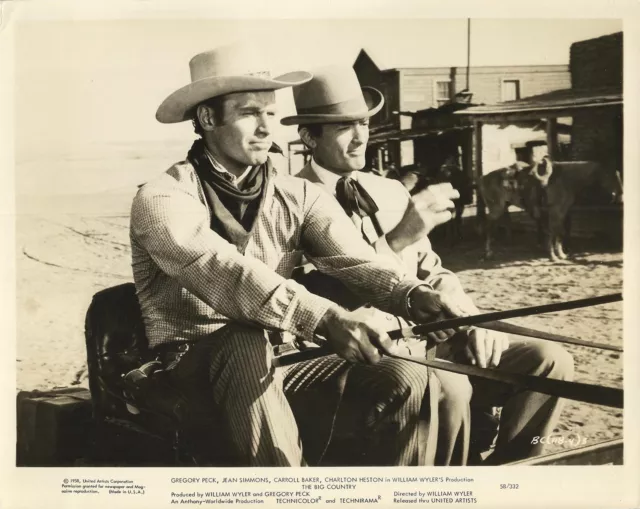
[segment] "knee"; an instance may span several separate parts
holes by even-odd
[[[535,363],[535,368],[536,374],[556,379],[567,380],[572,380],[574,372],[574,361],[572,355],[558,344],[545,341],[540,341],[535,344],[530,354],[533,362]]]
[[[404,420],[418,417],[429,383],[429,374],[426,368],[422,369],[418,366],[402,361],[405,366],[401,366],[398,360],[394,360],[394,366],[387,366],[377,374],[377,379],[372,394],[372,405],[365,418],[365,426],[369,427],[392,415],[402,416]]]
[[[389,402],[393,401],[397,404],[406,403],[410,401],[421,402],[427,389],[429,382],[429,372],[426,367],[418,366],[409,362],[394,359],[392,362],[385,365],[378,374],[377,389],[376,399]]]
[[[422,367],[408,362],[403,361],[403,365],[398,367],[400,368],[391,372],[389,378],[389,387],[392,392],[398,394],[404,394],[408,396],[413,396],[421,400],[430,382],[429,371],[426,367]]]
[[[440,389],[441,393],[440,398],[440,402],[446,404],[448,408],[453,408],[466,409],[469,407],[472,395],[472,388],[471,384],[466,376],[458,375],[447,376],[447,377],[440,381]]]

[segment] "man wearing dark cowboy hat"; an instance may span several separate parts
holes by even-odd
[[[379,355],[377,345],[392,346],[383,328],[365,323],[357,315],[309,292],[288,277],[304,255],[322,272],[331,275],[375,306],[406,318],[424,322],[442,313],[457,316],[463,312],[455,301],[416,278],[406,278],[400,267],[379,256],[360,236],[334,199],[312,184],[296,178],[276,175],[267,154],[271,147],[276,90],[309,81],[311,75],[300,71],[272,79],[264,70],[264,60],[253,48],[230,46],[197,55],[190,61],[191,83],[170,95],[159,107],[156,117],[163,124],[192,120],[202,138],[195,141],[186,158],[140,188],[132,206],[130,235],[134,278],[150,345],[167,363],[172,382],[187,392],[197,392],[219,411],[235,458],[240,465],[305,465],[296,418],[290,401],[315,391],[333,391],[348,370],[345,393],[356,393],[368,409],[358,420],[370,428],[391,430],[380,441],[381,464],[414,465],[420,458],[418,416],[428,381],[427,368]],[[338,355],[275,369],[270,338],[276,332],[284,332],[314,342],[321,336]]]
[[[456,276],[442,267],[440,260],[431,248],[427,234],[434,226],[449,218],[448,211],[456,194],[450,186],[432,186],[413,198],[399,182],[361,171],[365,164],[364,155],[368,139],[368,119],[381,109],[384,99],[380,92],[370,87],[360,87],[355,73],[351,67],[332,66],[317,70],[313,79],[293,88],[297,115],[282,118],[284,125],[298,124],[300,137],[312,153],[312,159],[297,175],[314,183],[333,195],[360,231],[362,236],[376,251],[449,296],[467,313],[475,315],[479,311],[464,291]],[[492,461],[513,460],[540,454],[540,447],[533,438],[552,433],[560,411],[559,399],[533,392],[516,393],[507,386],[479,380],[473,382],[474,397],[471,401],[471,386],[466,376],[435,370],[442,390],[438,414],[440,421],[437,458],[437,464],[466,463],[469,445],[470,421],[469,404],[503,406],[501,425]],[[464,345],[461,352],[473,364],[540,376],[563,379],[572,378],[573,361],[570,355],[556,344],[512,336],[511,346],[505,334],[480,329],[459,332],[451,342]],[[345,301],[348,290],[337,286],[340,296],[327,292],[336,288],[335,282],[312,271],[297,278],[310,289],[329,298]],[[390,330],[403,326],[404,318],[377,311],[368,323],[378,323]],[[399,345],[410,355],[425,355],[424,344],[413,341]]]

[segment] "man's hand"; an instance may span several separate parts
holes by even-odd
[[[316,333],[326,338],[327,342],[337,355],[350,362],[357,362],[369,364],[375,364],[381,360],[380,349],[392,349],[392,342],[384,329],[365,323],[366,316],[357,311],[349,312],[336,306],[327,311],[317,326]]]
[[[508,348],[509,344],[508,336],[500,332],[476,328],[471,328],[466,331],[467,335],[467,344],[463,351],[466,358],[473,365],[477,365],[484,368],[489,366],[494,367],[498,366],[503,352]],[[469,315],[479,314],[480,312],[469,296],[463,293],[459,296],[458,301],[464,312]]]
[[[417,286],[410,294],[411,319],[419,323],[423,323],[437,321],[445,319],[466,316],[474,313],[468,309],[467,296],[462,292],[452,292],[432,290],[426,286]],[[437,342],[445,341],[461,329],[446,329],[426,334],[428,337]]]
[[[505,333],[476,328],[467,331],[468,337],[468,342],[464,352],[467,359],[472,365],[477,365],[480,367],[485,368],[489,366],[494,367],[498,366],[503,352],[507,349],[509,345],[508,337]]]
[[[459,193],[448,183],[443,183],[430,186],[413,196],[406,209],[398,225],[386,234],[387,242],[394,252],[399,253],[407,247],[421,240],[437,226],[447,222],[453,217],[451,212],[454,208],[453,200],[459,198]]]
[[[418,287],[411,293],[412,309],[416,308],[414,315],[418,321],[431,321],[478,314],[479,310],[468,295],[461,291],[434,292],[425,287]],[[484,368],[489,366],[494,367],[498,366],[503,352],[509,347],[508,336],[503,333],[477,328],[470,328],[465,331],[467,336],[463,354],[470,363]],[[437,331],[426,335],[431,339],[437,342],[445,341],[455,334],[459,330],[448,329],[441,331]],[[438,310],[437,314],[433,312]]]

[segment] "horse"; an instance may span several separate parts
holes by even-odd
[[[485,259],[491,259],[493,255],[492,245],[494,234],[498,224],[502,220],[505,224],[508,238],[511,239],[511,223],[508,209],[511,204],[528,211],[532,217],[540,225],[540,208],[535,205],[539,202],[534,195],[535,187],[528,184],[531,177],[531,165],[517,160],[514,164],[491,172],[481,178],[478,183],[488,212],[486,216],[485,231]]]
[[[568,258],[563,248],[563,242],[569,238],[571,226],[571,208],[579,197],[590,190],[594,190],[596,199],[601,198],[607,204],[622,204],[623,187],[620,172],[610,170],[598,162],[588,161],[572,161],[570,162],[556,162],[545,193],[548,218],[548,228],[547,251],[551,260],[555,261]]]
[[[557,162],[546,156],[541,162],[532,164],[517,162],[508,167],[499,169],[482,177],[479,182],[488,211],[485,232],[485,259],[493,257],[492,240],[497,222],[503,217],[507,226],[507,236],[511,236],[511,225],[508,212],[509,205],[514,205],[526,211],[537,222],[538,240],[542,244],[545,230],[547,234],[546,251],[553,262],[567,258],[563,248],[563,240],[569,238],[571,218],[570,210],[579,195],[585,192],[588,188],[595,187],[605,194],[610,202],[620,202],[622,195],[622,188],[620,174],[606,169],[600,163],[588,161]]]

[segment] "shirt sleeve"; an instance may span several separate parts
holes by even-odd
[[[403,264],[391,261],[376,253],[373,247],[366,242],[334,198],[312,184],[308,184],[306,189],[309,197],[302,235],[302,242],[309,261],[320,271],[337,279],[365,301],[382,310],[407,318],[410,314],[407,305],[407,297],[410,291],[423,283],[413,276],[409,276]]]
[[[386,258],[392,262],[400,265],[404,265],[404,261],[402,259],[389,245],[387,240],[386,235],[382,235],[374,242],[373,246],[376,253]]]
[[[418,257],[417,278],[429,284],[435,289],[440,291],[457,292],[464,292],[461,284],[457,276],[451,271],[443,267],[440,257],[435,253],[428,238],[426,237],[418,244]]]
[[[457,293],[460,292],[465,293],[457,276],[451,271],[443,267],[440,257],[435,253],[427,236],[413,246],[417,252],[418,263],[416,269],[416,275],[419,280],[423,281],[438,291],[449,291]],[[403,187],[407,200],[411,200],[411,196],[407,189]]]
[[[292,280],[283,278],[259,260],[240,254],[234,245],[228,242],[210,228],[208,212],[205,206],[188,193],[176,189],[148,190],[143,186],[134,200],[131,215],[131,237],[145,249],[160,269],[218,312],[232,319],[273,329],[288,331],[310,341],[318,323],[332,303],[326,299],[314,295]]]

